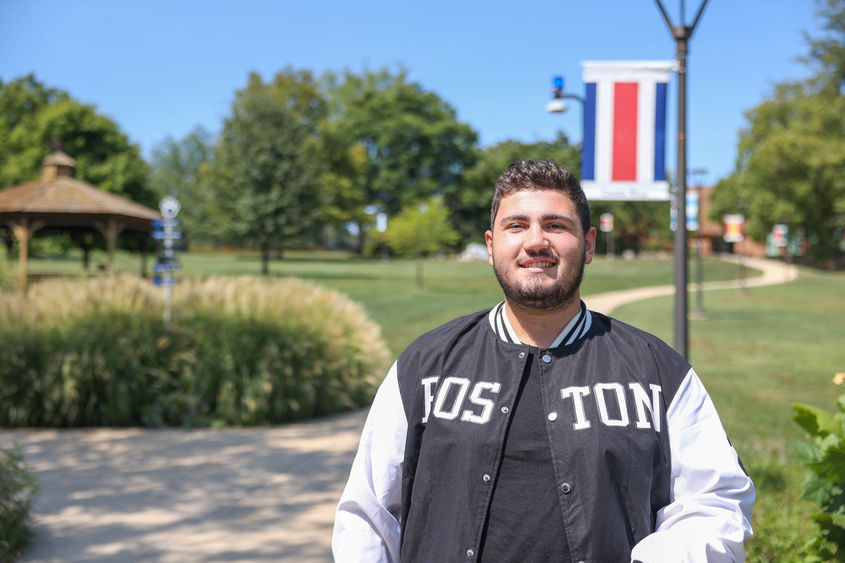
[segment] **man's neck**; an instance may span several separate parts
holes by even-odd
[[[547,348],[551,346],[566,326],[580,311],[580,297],[576,296],[571,302],[559,308],[551,310],[545,309],[530,309],[512,305],[506,300],[505,309],[508,319],[516,335],[522,343],[543,348]]]

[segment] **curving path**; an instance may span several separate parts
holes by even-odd
[[[19,562],[109,561],[114,562],[153,561],[169,562],[254,561],[331,562],[330,539],[334,508],[343,487],[367,411],[361,410],[309,423],[258,429],[191,430],[175,429],[0,430],[0,448],[20,444],[41,488],[32,512],[37,537]],[[674,293],[671,285],[594,295],[584,299],[590,308],[605,313],[626,302]],[[761,276],[745,280],[744,286],[751,287],[789,282],[797,276],[797,268],[777,262],[744,258],[744,263],[763,272]],[[705,289],[737,288],[737,281],[705,283]]]

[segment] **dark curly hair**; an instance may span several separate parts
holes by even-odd
[[[563,169],[553,160],[520,160],[507,166],[497,181],[494,195],[491,206],[490,228],[493,229],[496,215],[502,198],[514,192],[524,190],[541,190],[548,189],[560,191],[566,194],[574,205],[585,234],[591,226],[591,218],[589,204],[577,178],[570,171]]]

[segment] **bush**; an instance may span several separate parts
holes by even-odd
[[[4,563],[14,561],[28,544],[31,537],[31,531],[29,527],[29,513],[32,500],[37,491],[35,483],[25,466],[24,460],[19,448],[9,450],[0,450],[0,562]]]
[[[818,554],[820,560],[831,560],[842,561],[845,557],[845,395],[841,395],[837,400],[838,411],[834,414],[808,406],[796,405],[794,420],[812,437],[812,441],[801,444],[800,453],[811,472],[804,483],[802,497],[812,501],[822,508],[822,512],[812,517],[817,529],[817,536],[808,545],[808,550]]]
[[[249,425],[279,423],[338,412],[368,404],[387,366],[389,357],[378,326],[370,320],[361,306],[338,293],[294,279],[272,281],[252,277],[189,279],[174,288],[171,323],[163,322],[163,292],[146,281],[126,276],[95,279],[86,282],[50,281],[33,285],[25,299],[10,295],[0,298],[0,403],[0,426]]]

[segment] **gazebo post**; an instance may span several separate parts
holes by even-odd
[[[107,270],[110,274],[114,272],[114,264],[117,238],[119,234],[123,229],[123,225],[114,217],[110,216],[106,223],[98,222],[94,223],[95,227],[102,233],[106,240],[107,246]]]
[[[28,246],[30,234],[27,218],[23,217],[20,221],[12,222],[11,225],[12,231],[19,243],[19,286],[22,292],[26,292],[27,286],[28,250]]]
[[[13,233],[19,242],[19,283],[21,290],[25,292],[27,288],[28,266],[28,247],[30,239],[35,232],[44,226],[44,221],[39,221],[30,223],[27,217],[23,217],[18,221],[12,221],[9,223]]]

